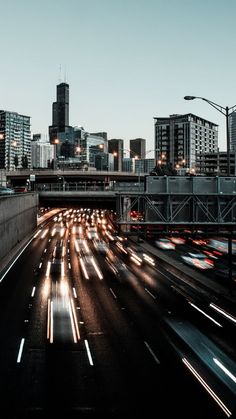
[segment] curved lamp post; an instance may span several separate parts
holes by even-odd
[[[210,100],[203,97],[191,96],[185,96],[184,99],[187,100],[201,99],[209,104],[217,110],[226,117],[226,133],[227,153],[227,176],[230,176],[230,144],[229,125],[229,116],[233,113],[236,108],[236,105],[235,105],[231,107],[226,106],[226,107],[221,106]]]

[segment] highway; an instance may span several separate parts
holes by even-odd
[[[197,294],[189,290],[159,263],[147,256],[131,242],[125,242],[114,232],[103,211],[71,210],[62,210],[60,215],[44,223],[6,274],[0,277],[0,325],[1,335],[0,380],[1,408],[7,412],[2,417],[14,417],[41,418],[48,414],[70,417],[95,418],[101,415],[108,418],[139,417],[150,417],[215,418],[235,417],[236,373],[235,344],[235,323],[212,308]]]

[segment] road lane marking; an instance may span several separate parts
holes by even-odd
[[[154,299],[156,299],[156,297],[146,288],[144,288],[147,293]]]
[[[71,316],[73,331],[74,329],[77,335],[77,339],[80,340],[80,335],[78,323],[75,310],[73,299],[71,298],[70,302],[71,306],[72,313],[71,311],[72,316]]]
[[[115,299],[117,299],[117,297],[113,290],[110,288],[109,289]]]
[[[144,341],[145,344],[147,348],[151,354],[158,365],[160,364],[160,362],[156,355],[155,354],[146,341]]]
[[[23,350],[23,348],[25,340],[26,339],[22,338],[21,341],[18,353],[17,359],[17,363],[20,363],[21,362],[21,358]]]
[[[85,345],[89,361],[90,365],[92,366],[94,365],[93,362],[90,350],[89,345],[87,340],[83,341],[85,342]]]

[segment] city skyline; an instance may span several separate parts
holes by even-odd
[[[88,3],[73,0],[57,2],[57,7],[43,0],[40,4],[26,0],[20,3],[14,0],[10,4],[4,3],[1,7],[1,37],[3,41],[2,51],[0,87],[1,91],[1,109],[31,116],[31,134],[37,133],[48,134],[48,128],[52,120],[52,103],[55,99],[55,90],[58,83],[66,81],[70,87],[70,126],[81,125],[90,132],[108,132],[108,138],[123,138],[127,147],[131,138],[143,138],[147,139],[147,150],[154,148],[154,117],[167,117],[172,114],[183,114],[192,113],[219,125],[219,148],[226,151],[225,130],[225,117],[201,100],[190,102],[183,101],[184,95],[193,95],[205,97],[223,106],[233,106],[236,102],[236,92],[232,88],[234,81],[235,58],[233,54],[235,29],[234,22],[236,6],[232,0],[224,2],[210,0],[197,2],[182,0],[178,2],[171,0],[167,3],[161,0],[137,1],[129,0],[120,2],[104,0],[100,2],[93,0]]]

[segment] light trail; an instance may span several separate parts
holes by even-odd
[[[2,282],[2,281],[10,270],[15,263],[24,251],[29,245],[34,238],[35,237],[32,237],[23,248],[21,251],[10,265],[6,271],[4,273],[0,279],[0,282]]]
[[[210,316],[194,304],[190,302],[189,303],[190,305],[205,316],[206,317],[218,326],[220,327],[224,327],[223,326]]]
[[[190,371],[201,384],[205,389],[211,396],[224,412],[227,416],[228,417],[229,417],[233,414],[232,413],[223,402],[211,388],[206,382],[194,368],[185,357],[182,360],[183,362]]]
[[[221,314],[231,321],[235,323],[236,323],[236,318],[224,310],[213,303],[210,303],[210,305],[208,305],[219,313]]]
[[[228,377],[235,383],[236,383],[236,377],[223,365],[220,361],[215,358],[213,358],[213,360],[216,364],[217,365],[221,368]]]

